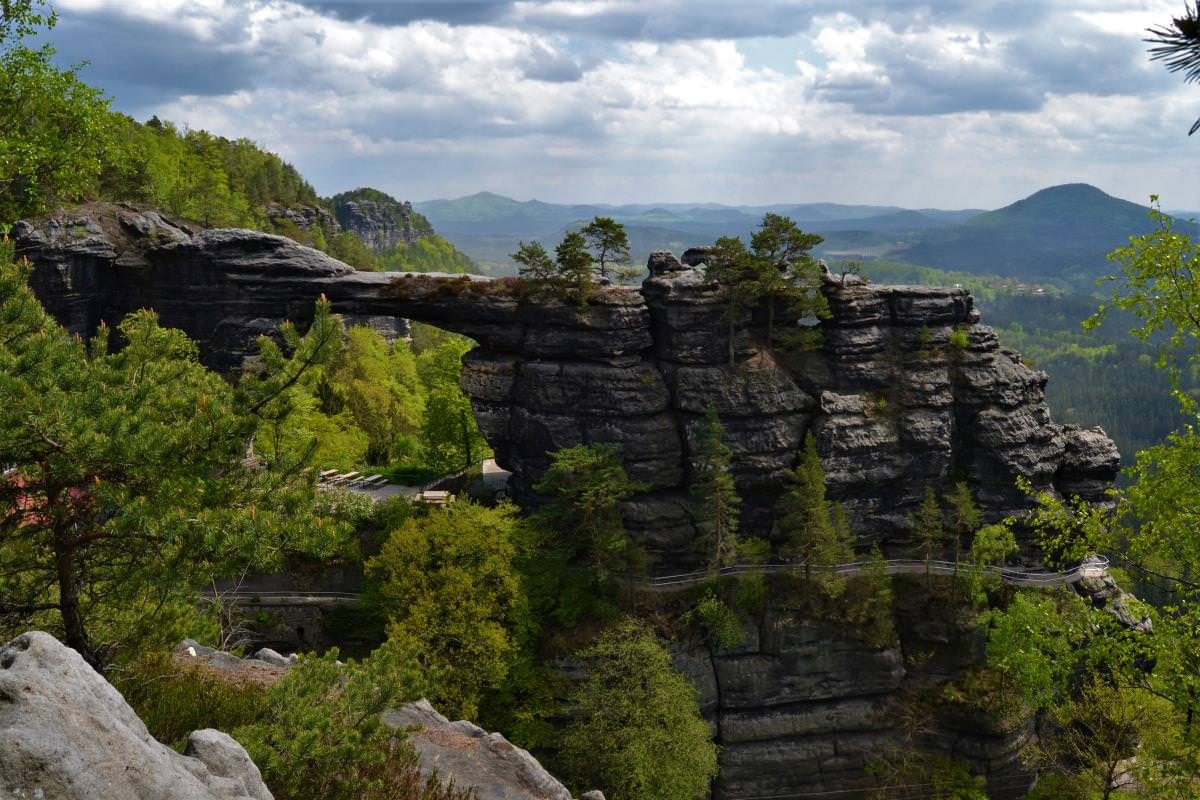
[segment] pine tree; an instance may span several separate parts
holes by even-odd
[[[910,518],[911,523],[926,564],[926,577],[930,576],[931,562],[935,553],[939,552],[945,538],[945,531],[943,521],[942,512],[933,487],[928,486],[920,507]]]
[[[630,248],[628,236],[623,225],[608,217],[598,216],[580,230],[595,258],[596,271],[601,278],[608,278],[611,270],[621,276],[621,268],[628,269],[630,262]]]
[[[776,536],[784,539],[784,549],[787,554],[800,557],[804,565],[806,581],[812,579],[812,565],[832,565],[845,563],[853,559],[853,539],[843,510],[826,500],[825,476],[812,434],[806,436],[804,452],[800,464],[788,474],[789,487],[777,505],[779,517],[776,523]]]
[[[698,519],[702,534],[697,546],[705,554],[708,570],[715,572],[737,561],[737,534],[741,502],[730,471],[732,452],[724,440],[725,431],[719,420],[715,406],[710,403],[698,438],[692,494],[699,504]]]
[[[576,231],[565,235],[555,252],[557,271],[568,286],[581,291],[591,286],[593,268],[595,261],[588,249],[583,233]]]
[[[965,538],[975,533],[983,523],[983,514],[973,500],[969,487],[965,481],[960,481],[955,484],[952,490],[945,498],[950,507],[952,531],[954,539],[954,558],[956,565],[960,559],[962,544]]]
[[[516,252],[510,255],[511,259],[519,265],[519,274],[521,278],[538,284],[547,285],[551,284],[559,277],[556,264],[542,244],[536,241],[526,242],[521,241]]]
[[[808,253],[824,240],[820,235],[803,232],[790,218],[768,212],[763,218],[759,229],[751,237],[751,249],[758,293],[766,300],[767,312],[766,336],[768,349],[772,348],[774,333],[774,322],[777,302],[783,300],[799,316],[817,315],[825,310],[824,296],[819,291],[821,279],[818,266]]]
[[[311,331],[302,337],[289,325],[282,334],[291,356],[272,343],[263,345],[264,375],[246,377],[236,389],[199,363],[197,347],[180,332],[161,328],[151,311],[131,313],[118,325],[124,348],[112,353],[105,327],[87,344],[66,332],[45,313],[26,284],[28,266],[11,263],[11,243],[0,242],[0,424],[0,548],[0,622],[10,633],[33,624],[57,627],[66,643],[101,668],[115,646],[136,647],[149,638],[176,636],[172,624],[194,612],[194,589],[226,569],[266,568],[300,537],[330,541],[333,527],[314,517],[310,483],[244,464],[246,445],[263,419],[286,411],[288,390],[311,368],[327,360],[341,331],[326,302],[318,303]]]

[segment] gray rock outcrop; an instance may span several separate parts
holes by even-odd
[[[121,695],[75,652],[47,633],[29,632],[0,647],[0,797],[73,800],[272,800],[259,772],[240,745],[219,731],[197,731],[189,740],[188,755],[181,755],[155,740]]]
[[[341,227],[357,235],[372,252],[382,253],[400,244],[412,245],[421,238],[433,235],[433,228],[425,218],[414,210],[411,202],[401,202],[377,190],[361,189],[336,196],[331,200],[334,214]]]
[[[929,485],[942,490],[955,480],[967,480],[989,520],[1026,510],[1031,502],[1015,486],[1018,476],[1040,489],[1101,502],[1119,467],[1117,449],[1102,431],[1054,424],[1044,398],[1045,374],[1027,366],[982,323],[965,289],[877,286],[827,277],[823,289],[831,311],[826,320],[799,320],[778,307],[775,326],[782,331],[815,324],[824,342],[817,351],[801,352],[764,344],[764,308],[729,340],[720,287],[704,278],[704,248],[650,256],[650,275],[640,289],[605,286],[584,302],[525,293],[514,279],[363,273],[282,237],[240,230],[191,231],[156,214],[119,206],[95,206],[14,227],[18,250],[37,265],[31,282],[44,304],[67,328],[84,335],[138,307],[154,307],[165,325],[181,328],[200,342],[203,360],[221,370],[235,371],[256,348],[254,339],[287,318],[304,325],[318,296],[326,295],[336,310],[353,318],[392,316],[417,320],[472,337],[479,345],[465,357],[462,383],[500,466],[513,472],[513,492],[522,502],[537,502],[532,490],[557,449],[584,443],[610,443],[619,447],[629,474],[647,488],[623,507],[627,524],[664,571],[695,565],[693,509],[687,488],[703,413],[710,402],[717,407],[734,453],[733,473],[743,502],[743,531],[768,535],[785,471],[794,465],[806,434],[814,435],[827,475],[830,498],[844,503],[864,544],[876,541],[893,554],[911,547],[909,517]]]
[[[500,733],[490,733],[467,721],[452,722],[435,710],[427,700],[421,700],[383,713],[384,722],[393,728],[409,730],[408,740],[419,756],[422,775],[436,774],[444,781],[451,780],[457,788],[472,788],[478,800],[524,800],[529,797],[544,800],[572,800],[572,794],[528,752],[510,743]]]

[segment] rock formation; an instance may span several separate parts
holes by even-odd
[[[435,710],[427,700],[420,700],[383,713],[384,722],[393,728],[410,730],[408,741],[418,753],[422,775],[437,774],[441,780],[451,779],[458,788],[472,788],[477,800],[524,800],[532,797],[541,800],[573,800],[570,791],[548,772],[527,751],[512,744],[499,733],[490,733],[467,721],[452,722]]]
[[[909,545],[909,517],[929,485],[942,490],[951,480],[966,479],[990,520],[1030,506],[1014,483],[1021,476],[1036,488],[1101,500],[1119,466],[1116,448],[1103,432],[1053,423],[1043,395],[1047,375],[1023,364],[980,320],[965,289],[876,286],[828,278],[823,288],[832,313],[826,320],[797,320],[777,309],[777,326],[819,325],[824,345],[812,352],[765,348],[758,319],[735,331],[733,367],[719,286],[707,281],[700,267],[705,251],[653,254],[642,289],[605,287],[581,304],[568,299],[524,294],[514,279],[356,272],[346,265],[281,237],[241,230],[190,231],[152,212],[103,205],[14,227],[18,250],[36,264],[31,283],[49,311],[71,330],[86,335],[138,307],[153,307],[166,325],[180,328],[200,342],[204,361],[221,370],[236,370],[255,349],[254,339],[288,318],[303,325],[320,294],[351,318],[394,316],[425,322],[472,337],[479,345],[465,359],[462,383],[499,464],[512,472],[516,497],[528,500],[553,451],[586,442],[618,445],[630,475],[647,488],[625,506],[626,522],[666,570],[694,565],[694,530],[687,486],[698,429],[707,404],[716,405],[735,454],[734,475],[744,501],[743,530],[767,536],[773,507],[807,433],[814,435],[827,473],[830,498],[844,503],[861,538],[897,553]]]
[[[1037,488],[1101,501],[1118,468],[1118,453],[1104,432],[1054,424],[1044,399],[1045,374],[1025,366],[981,321],[964,289],[874,286],[828,278],[823,287],[831,312],[826,320],[798,320],[777,308],[778,328],[818,327],[823,344],[812,352],[764,346],[762,311],[728,338],[720,287],[704,279],[702,250],[651,256],[650,275],[640,288],[605,287],[583,302],[528,294],[512,279],[361,273],[286,239],[245,231],[190,232],[153,213],[108,206],[16,226],[18,249],[36,263],[31,283],[50,312],[81,335],[144,305],[200,342],[204,361],[225,371],[237,369],[259,335],[287,318],[303,324],[321,293],[347,316],[404,316],[469,336],[479,344],[465,359],[462,383],[499,464],[512,471],[516,497],[535,503],[532,489],[558,448],[601,442],[617,445],[631,476],[646,485],[624,508],[627,525],[657,559],[657,571],[691,568],[697,563],[689,481],[698,428],[708,404],[714,404],[728,432],[747,535],[767,535],[785,471],[794,465],[806,434],[813,434],[827,474],[830,498],[845,503],[861,541],[901,554],[911,545],[908,518],[927,489],[966,479],[989,520],[1030,507],[1014,483],[1021,476]],[[746,641],[728,650],[678,649],[676,662],[694,681],[724,750],[714,796],[722,800],[862,788],[866,767],[895,736],[894,705],[922,688],[939,687],[982,659],[982,634],[952,609],[931,605],[923,592],[897,592],[896,636],[870,644],[844,623],[804,621],[785,592],[771,598],[759,620],[746,620]],[[988,776],[993,797],[1018,797],[1028,783],[1015,756],[1030,735],[1029,721],[1006,721],[944,703],[931,724],[934,749],[970,760]]]
[[[370,189],[360,189],[335,196],[331,201],[335,216],[341,227],[358,235],[370,250],[376,253],[382,253],[400,244],[413,244],[420,238],[433,235],[434,231],[429,222],[414,210],[410,202],[400,202],[382,192]]]
[[[0,647],[0,797],[75,800],[272,800],[259,772],[242,747],[227,735],[211,729],[192,733],[185,756],[154,740],[121,695],[75,652],[44,632],[29,632]]]

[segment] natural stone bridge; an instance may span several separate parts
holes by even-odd
[[[832,499],[844,502],[864,543],[879,540],[890,554],[900,554],[909,542],[908,517],[927,488],[965,478],[990,520],[1029,507],[1014,483],[1021,476],[1036,488],[1101,500],[1118,470],[1118,453],[1104,432],[1054,424],[1044,400],[1045,374],[1027,367],[980,322],[970,294],[960,289],[876,286],[830,280],[824,286],[832,316],[820,324],[825,344],[814,353],[765,348],[757,320],[735,334],[736,366],[730,367],[721,291],[696,268],[703,253],[653,255],[642,287],[604,287],[585,303],[523,294],[516,279],[362,272],[284,238],[240,230],[191,231],[156,214],[122,206],[98,205],[14,228],[18,250],[37,264],[31,283],[47,308],[68,328],[85,336],[141,306],[157,309],[163,324],[180,328],[199,341],[205,363],[229,372],[255,351],[254,339],[287,318],[304,325],[321,294],[351,320],[412,319],[469,336],[480,345],[465,358],[462,383],[499,464],[513,472],[514,494],[525,501],[557,448],[601,441],[619,446],[630,475],[647,487],[623,508],[628,526],[659,559],[657,571],[695,566],[693,509],[688,490],[696,439],[707,404],[716,405],[734,453],[733,473],[744,502],[743,528],[751,535],[767,535],[775,502],[808,432],[815,434]],[[777,326],[801,324],[780,308]]]

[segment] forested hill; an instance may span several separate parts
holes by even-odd
[[[1014,277],[1022,280],[1049,281],[1087,291],[1094,287],[1096,280],[1111,271],[1106,254],[1126,243],[1129,236],[1147,234],[1154,226],[1146,207],[1111,196],[1088,184],[1068,184],[1050,187],[1003,208],[979,215],[957,227],[927,231],[912,245],[889,254],[891,258],[921,265]],[[1178,230],[1195,235],[1196,225],[1178,221]]]
[[[434,231],[428,221],[411,211],[411,206],[374,189],[361,189],[323,200],[295,167],[246,138],[230,139],[202,130],[183,128],[154,116],[144,124],[122,114],[107,111],[100,103],[89,125],[95,132],[96,148],[89,166],[72,174],[69,192],[61,179],[56,186],[21,185],[19,179],[9,183],[10,191],[0,193],[0,221],[12,222],[19,218],[39,214],[72,199],[98,199],[139,204],[161,209],[170,215],[206,227],[241,227],[283,234],[362,269],[466,272],[472,267],[470,260]],[[342,226],[335,213],[338,199],[366,201],[376,212],[370,220]],[[373,226],[383,230],[398,224],[405,234],[394,242],[376,235]]]

